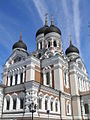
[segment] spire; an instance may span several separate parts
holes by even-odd
[[[47,26],[48,25],[47,20],[47,16],[48,14],[46,12],[45,17],[45,26]]]
[[[70,47],[72,44],[72,36],[70,34]]]
[[[51,16],[51,25],[53,25],[53,16]]]
[[[22,41],[22,32],[20,32],[20,41]]]

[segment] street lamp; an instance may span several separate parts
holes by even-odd
[[[34,105],[33,101],[29,106],[29,111],[32,112],[32,120],[33,120],[33,113],[36,112],[36,107],[37,107],[35,103]]]

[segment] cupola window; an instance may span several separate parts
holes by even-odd
[[[17,85],[17,81],[18,75],[16,73],[15,78],[15,85]]]
[[[46,84],[49,85],[50,85],[50,73],[48,71],[46,74]]]
[[[23,81],[23,73],[21,73],[20,76],[20,82],[22,85]]]
[[[13,75],[12,77],[11,75],[10,80],[10,86],[12,86]]]
[[[57,47],[57,44],[55,40],[54,43],[54,47]]]
[[[50,46],[50,40],[48,43],[48,49]]]
[[[40,49],[42,49],[42,42],[40,42]]]

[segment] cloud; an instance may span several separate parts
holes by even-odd
[[[45,2],[42,0],[33,0],[33,1],[38,12],[41,19],[44,25],[45,23],[45,18],[44,17],[47,12],[48,14],[48,9]]]
[[[68,43],[70,39],[68,39],[67,40],[68,36],[72,35],[72,26],[71,15],[68,8],[67,1],[66,0],[62,0],[62,5],[64,13],[64,14],[66,18],[65,21],[66,19],[65,25],[66,23],[66,29],[65,27],[66,31],[66,36],[67,42],[66,41],[65,39],[64,41],[64,49],[66,45],[67,46]]]
[[[76,42],[79,49],[80,49],[80,17],[79,4],[79,0],[72,0],[73,2],[73,11],[74,17],[73,15],[74,19],[74,26],[75,32]]]

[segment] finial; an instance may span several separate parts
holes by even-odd
[[[70,34],[70,47],[72,44],[72,36]]]
[[[20,32],[20,41],[22,41],[22,32]]]
[[[48,25],[47,21],[47,17],[48,13],[46,13],[45,16],[45,26],[47,26]]]
[[[51,25],[53,25],[53,16],[51,16]]]

